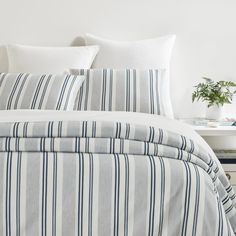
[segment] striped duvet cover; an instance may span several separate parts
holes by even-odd
[[[43,121],[41,122],[0,122],[0,235],[43,235],[74,235],[125,236],[165,235],[169,236],[188,235],[212,236],[217,235],[233,235],[236,230],[236,220],[235,195],[227,179],[217,161],[202,147],[196,142],[183,135],[160,128],[130,123],[110,121]]]

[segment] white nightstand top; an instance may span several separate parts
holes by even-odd
[[[206,125],[204,125],[204,120],[194,119],[182,119],[179,121],[181,121],[188,124],[189,125],[198,133],[202,136],[236,136],[236,126],[225,125],[224,121],[223,124],[224,125],[220,125],[217,127],[210,127]],[[207,123],[206,121],[205,123]]]
[[[191,125],[196,132],[198,133],[202,136],[236,136],[236,126],[220,126],[215,128],[204,126],[199,126]]]

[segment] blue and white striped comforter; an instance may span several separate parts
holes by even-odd
[[[182,135],[148,126],[135,125],[128,123],[92,121],[60,121],[48,122],[6,122],[0,123],[0,235],[54,236],[67,235],[131,236],[160,235],[172,236],[197,235],[205,236],[224,235],[233,235],[236,230],[236,220],[235,195],[226,177],[214,159],[205,150],[192,140]]]

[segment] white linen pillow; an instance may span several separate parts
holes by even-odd
[[[93,68],[109,68],[122,69],[126,68],[131,69],[168,69],[171,57],[171,53],[175,40],[175,35],[165,36],[149,39],[137,41],[117,41],[105,39],[90,34],[86,34],[85,39],[86,45],[100,45],[100,50],[93,63]]]
[[[44,73],[49,74],[60,74],[69,68],[82,68],[89,69],[96,55],[99,50],[98,46],[71,47],[37,47],[33,46],[13,45],[9,45],[7,46],[9,65],[9,73],[29,73],[40,74]]]

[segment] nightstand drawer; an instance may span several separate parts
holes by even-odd
[[[228,177],[229,180],[232,185],[236,185],[236,172],[231,172],[227,171],[225,172],[227,177]]]
[[[235,186],[233,186],[234,188],[235,189],[236,185],[236,164],[222,164],[224,170],[231,184],[234,185],[235,185]]]

